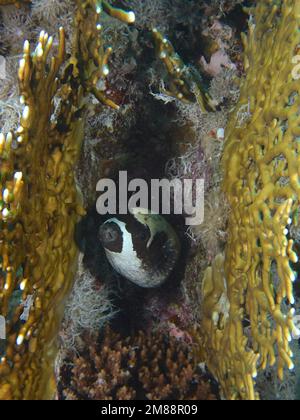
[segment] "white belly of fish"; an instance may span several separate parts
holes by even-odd
[[[149,288],[158,286],[165,281],[165,277],[146,271],[143,267],[142,261],[138,257],[136,252],[133,248],[131,236],[126,229],[125,223],[118,221],[117,222],[121,229],[123,234],[123,247],[122,252],[118,253],[105,249],[106,255],[110,263],[116,271],[124,277],[141,287]]]

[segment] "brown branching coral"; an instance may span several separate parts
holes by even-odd
[[[203,379],[197,371],[193,354],[187,346],[173,338],[169,338],[159,333],[148,335],[142,332],[127,338],[122,337],[108,328],[97,344],[92,340],[85,340],[84,348],[78,356],[66,357],[61,366],[58,387],[59,399],[82,400],[125,400],[138,399],[161,400],[171,399],[180,400],[204,400],[217,398],[212,391],[209,383]]]

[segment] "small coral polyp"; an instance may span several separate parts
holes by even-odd
[[[231,208],[228,230],[228,241],[224,258],[218,256],[212,268],[207,271],[203,286],[203,338],[204,356],[210,369],[219,380],[224,394],[229,399],[251,399],[258,398],[254,385],[257,372],[276,364],[279,378],[283,380],[285,368],[292,370],[294,366],[290,344],[292,335],[299,336],[293,321],[295,315],[293,289],[296,276],[290,265],[298,260],[289,231],[292,224],[298,225],[297,213],[300,203],[300,188],[299,177],[300,157],[299,152],[300,120],[299,113],[300,99],[299,82],[293,79],[293,58],[299,45],[300,3],[291,0],[281,1],[258,1],[255,10],[251,10],[252,17],[248,37],[244,37],[246,78],[242,84],[240,100],[227,128],[223,160],[224,176],[224,189]],[[239,110],[248,105],[250,112],[250,118],[241,124],[239,120]],[[245,319],[249,325],[245,327]]]

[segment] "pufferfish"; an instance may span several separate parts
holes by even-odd
[[[167,280],[174,268],[180,254],[180,244],[179,239],[175,231],[167,221],[163,217],[148,210],[139,208],[131,209],[131,215],[113,217],[102,224],[99,230],[99,238],[104,248],[108,260],[117,273],[141,287],[150,288],[159,286]]]

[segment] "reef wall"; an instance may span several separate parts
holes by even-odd
[[[194,104],[181,109],[185,122],[184,129],[174,128],[174,144],[184,132],[194,132],[193,154],[185,145],[177,152],[183,163],[185,152],[191,172],[201,162],[201,171],[197,169],[194,174],[206,173],[211,187],[210,203],[216,198],[219,231],[228,230],[221,242],[217,235],[206,251],[206,262],[201,252],[201,269],[192,261],[194,269],[186,272],[187,281],[182,285],[190,294],[201,284],[200,296],[195,292],[192,308],[178,300],[166,308],[156,296],[148,296],[147,311],[151,305],[173,330],[173,334],[185,339],[193,337],[198,344],[195,350],[197,362],[204,362],[220,384],[222,396],[228,399],[259,399],[255,378],[269,367],[275,365],[279,378],[283,381],[286,371],[294,368],[290,341],[299,338],[299,332],[295,325],[297,294],[295,288],[297,277],[298,216],[300,195],[299,182],[299,60],[299,34],[300,4],[291,0],[262,0],[249,11],[249,33],[243,37],[245,54],[244,65],[246,74],[241,81],[239,101],[229,118],[222,161],[223,181],[219,173],[219,159],[222,149],[220,142],[205,147],[195,135],[196,127],[204,138],[213,127],[215,132],[227,121],[228,109],[219,111],[213,94],[202,93],[200,82],[195,96],[193,73],[179,57],[172,45],[158,30],[154,30],[158,52],[166,67],[170,90],[156,95],[158,99],[166,99],[165,94]],[[107,136],[113,144],[128,128],[123,122],[117,127],[115,114],[110,120],[103,109],[89,118],[89,102],[97,101],[118,111],[127,94],[115,87],[127,81],[134,85],[133,79],[140,69],[135,61],[127,63],[127,74],[119,65],[114,71],[114,83],[106,83],[111,48],[105,48],[100,17],[110,16],[126,23],[133,23],[134,13],[113,8],[106,0],[76,0],[73,27],[69,20],[65,25],[74,29],[72,36],[60,28],[59,43],[42,31],[35,50],[26,41],[18,72],[21,117],[17,129],[0,137],[0,313],[6,320],[6,340],[0,350],[0,399],[37,399],[53,397],[55,390],[53,366],[57,348],[56,340],[62,317],[66,298],[73,284],[77,261],[77,249],[74,238],[76,223],[84,213],[74,174],[83,140],[85,121],[107,122]],[[77,174],[77,182],[84,187],[85,205],[92,205],[98,172],[92,173],[101,159],[103,167],[122,166],[124,155],[119,158],[113,153],[116,149],[104,142],[113,161],[104,162],[100,153],[91,166],[93,157],[88,148]],[[146,2],[157,26],[168,26],[152,7],[156,3],[169,16],[167,2]],[[205,6],[206,14],[217,8],[221,14],[241,1],[214,2]],[[112,353],[119,355],[121,338],[106,329],[107,341],[117,348]],[[126,104],[127,111],[120,115],[130,125],[136,117],[137,107]],[[195,359],[189,348],[185,378],[193,379]],[[211,240],[212,230],[205,225],[199,231],[203,242]],[[129,145],[137,148],[131,158],[137,167],[138,145],[139,136]],[[138,46],[137,31],[127,38],[134,48]],[[90,125],[91,141],[103,136],[104,130],[92,137],[97,130]],[[138,30],[149,30],[149,20],[141,19]],[[195,125],[191,131],[185,114],[188,109]],[[136,6],[141,15],[140,2],[126,0],[123,4]],[[116,42],[119,32],[114,29],[106,36]],[[134,336],[125,338],[124,344],[142,341]],[[166,142],[166,124],[161,131],[160,143]],[[217,22],[213,31],[225,31],[223,26]],[[179,23],[187,25],[191,22],[185,15]],[[126,394],[120,379],[120,398]],[[0,1],[0,5],[28,3]],[[80,373],[82,367],[79,359],[79,369],[73,369],[72,374]],[[95,388],[91,387],[96,396],[104,390]],[[212,260],[212,264],[202,277],[202,271]],[[212,172],[217,172],[217,182],[212,181]],[[223,50],[221,60],[230,61]],[[155,143],[150,142],[145,149],[147,153]],[[104,149],[103,142],[93,152]],[[225,197],[219,196],[220,183]],[[211,62],[204,67],[212,72]],[[225,252],[215,256],[225,245]],[[142,59],[144,52],[136,48]],[[96,350],[88,357],[97,357]],[[195,11],[202,12],[195,3]],[[135,390],[129,390],[134,399]],[[197,328],[188,330],[191,324]],[[59,378],[66,384],[67,378]],[[202,164],[203,154],[207,160]]]

